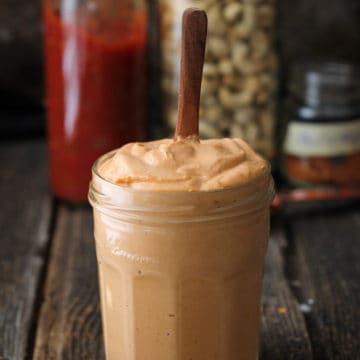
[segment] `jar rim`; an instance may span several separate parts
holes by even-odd
[[[91,205],[109,216],[128,220],[142,218],[154,223],[159,222],[161,217],[166,217],[168,222],[193,222],[219,220],[254,212],[269,206],[275,194],[270,164],[268,162],[265,172],[248,182],[235,186],[216,190],[187,192],[183,191],[160,191],[144,189],[136,189],[113,183],[103,178],[98,171],[99,164],[113,155],[116,150],[101,156],[93,165],[93,176],[90,186],[88,199]]]

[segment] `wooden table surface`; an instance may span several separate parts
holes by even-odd
[[[44,142],[29,141],[0,144],[0,195],[1,201],[0,224],[1,231],[0,244],[0,359],[16,360],[21,359],[74,359],[103,360],[102,330],[100,320],[96,263],[92,230],[92,215],[89,206],[69,206],[53,200],[48,191]],[[261,359],[360,359],[360,206],[356,203],[346,207],[342,206],[331,210],[294,212],[289,211],[285,215],[274,217],[264,280]]]

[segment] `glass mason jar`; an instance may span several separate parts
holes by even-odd
[[[223,1],[219,0],[187,0],[183,1],[159,0],[161,25],[163,74],[162,79],[163,97],[163,111],[166,125],[171,131],[175,127],[177,112],[177,97],[179,77],[179,66],[181,34],[181,16],[185,8],[193,6],[206,10],[208,17],[208,35],[202,84],[200,110],[200,133],[203,138],[239,137],[245,139],[256,150],[270,159],[274,156],[275,97],[277,86],[277,59],[273,44],[274,34],[275,0],[250,1],[242,0]]]
[[[103,162],[115,153],[110,153],[102,157],[94,166],[89,198],[94,210],[95,237],[100,281],[103,326],[107,359],[154,359],[158,360],[187,359],[219,359],[224,360],[257,359],[258,354],[263,263],[269,234],[269,207],[274,193],[270,170],[258,178],[244,185],[223,190],[204,192],[169,192],[137,190],[107,182],[97,173]]]
[[[282,172],[289,181],[295,185],[300,186],[328,185],[345,186],[360,186],[360,68],[352,64],[340,63],[326,63],[302,63],[295,66],[290,77],[289,88],[289,94],[284,118],[285,122],[283,126],[283,151],[281,164]]]
[[[44,7],[46,74],[48,139],[51,185],[55,195],[68,200],[86,200],[93,162],[102,154],[131,141],[143,140],[145,136],[146,102],[146,63],[147,37],[147,16],[145,0],[44,0]]]

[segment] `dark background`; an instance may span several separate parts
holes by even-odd
[[[282,53],[286,61],[294,61],[304,59],[308,60],[328,58],[355,62],[360,62],[360,0],[279,0],[279,39]]]
[[[2,137],[14,134],[24,133],[29,135],[39,133],[39,127],[43,123],[42,112],[44,102],[43,85],[43,76],[41,8],[41,0],[0,0],[0,133]],[[285,74],[294,62],[304,59],[336,59],[360,63],[360,0],[278,0],[278,44],[281,57],[282,70]]]
[[[5,106],[20,103],[26,105],[33,104],[40,105],[43,97],[42,84],[42,65],[41,0],[0,0],[0,89],[1,93],[0,102],[1,106]]]

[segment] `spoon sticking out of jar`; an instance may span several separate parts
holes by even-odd
[[[201,84],[204,61],[207,32],[207,17],[206,12],[195,8],[189,8],[184,11],[182,25],[182,38],[181,51],[180,74],[178,104],[178,114],[175,135],[175,139],[191,137],[198,139],[199,135],[199,109]]]

